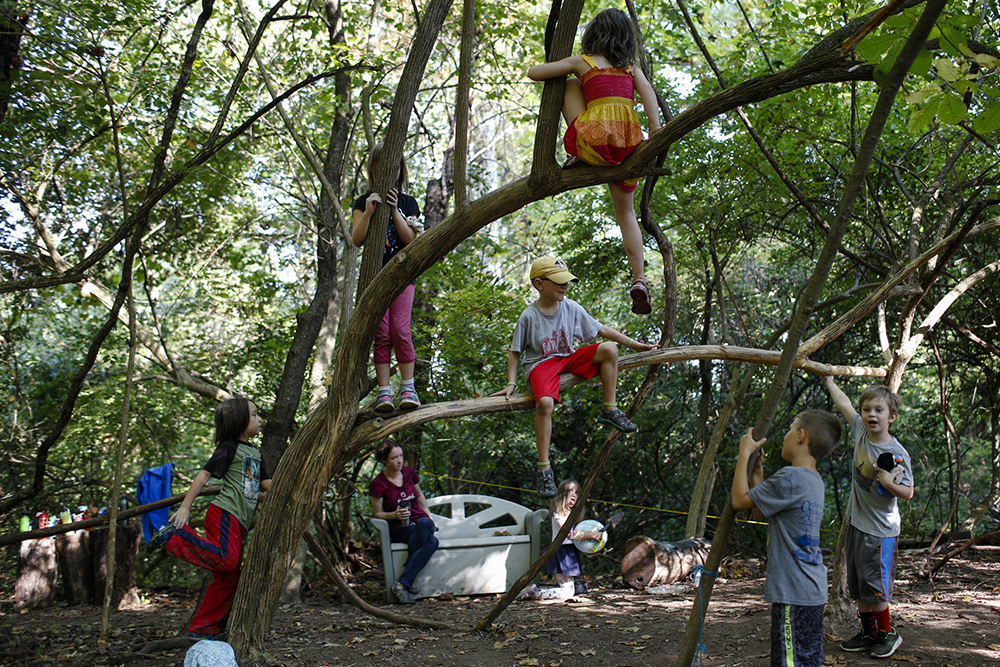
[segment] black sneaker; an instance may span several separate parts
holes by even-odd
[[[165,548],[173,535],[179,531],[169,522],[152,535],[147,545],[149,549],[156,549]]]
[[[536,470],[536,488],[538,493],[541,498],[554,498],[557,494],[557,487],[554,478],[554,474],[551,468],[543,470]]]
[[[415,604],[416,599],[406,587],[398,581],[391,586],[391,592],[398,602],[400,604]]]
[[[867,634],[863,631],[859,631],[855,636],[841,643],[841,649],[848,652],[857,652],[871,649],[875,643],[875,637]]]
[[[621,432],[631,433],[638,431],[638,426],[629,420],[627,416],[618,408],[612,409],[602,409],[598,417],[598,422],[609,425]]]
[[[900,635],[894,631],[887,632],[883,631],[879,631],[874,638],[870,653],[873,657],[880,658],[885,658],[890,656],[900,647],[902,639]]]

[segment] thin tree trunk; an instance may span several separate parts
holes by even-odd
[[[962,457],[959,436],[949,415],[948,406],[947,379],[947,372],[936,342],[932,336],[931,341],[937,368],[939,380],[939,409],[946,428],[946,444],[949,462],[949,490],[950,506],[947,518],[941,522],[940,528],[927,549],[926,565],[928,576],[932,574],[930,560],[940,540],[951,525],[953,531],[960,496]]]
[[[464,0],[463,7],[458,79],[456,94],[455,140],[454,163],[454,192],[456,208],[461,209],[467,202],[468,146],[472,65],[475,36],[476,0]]]
[[[118,500],[120,493],[124,452],[129,430],[130,405],[137,347],[137,337],[135,332],[136,312],[131,286],[127,297],[128,303],[130,332],[129,341],[129,351],[123,395],[120,433],[115,453],[114,462],[115,468],[111,486],[108,513],[109,517],[107,543],[107,574],[104,593],[100,632],[101,640],[106,642],[117,570],[116,565],[116,543],[119,506]]]

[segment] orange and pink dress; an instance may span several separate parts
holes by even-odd
[[[614,166],[622,163],[643,140],[641,125],[635,109],[634,94],[634,84],[631,68],[599,67],[589,55],[580,55],[591,68],[580,77],[586,108],[572,121],[564,137],[564,147],[568,154],[573,155],[593,166]],[[613,184],[625,192],[634,192],[639,178]]]

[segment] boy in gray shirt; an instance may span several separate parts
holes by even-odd
[[[864,390],[858,400],[857,410],[831,376],[825,376],[824,381],[832,401],[848,422],[854,444],[851,490],[848,508],[849,522],[845,532],[846,569],[849,592],[857,602],[862,627],[855,636],[841,643],[841,649],[851,652],[867,651],[875,658],[888,658],[900,647],[902,639],[892,623],[889,608],[893,589],[898,537],[902,525],[897,499],[910,500],[914,495],[914,478],[909,454],[889,430],[898,415],[900,404],[899,397],[883,385],[872,385]]]
[[[747,471],[751,456],[763,446],[767,439],[753,440],[751,428],[741,437],[731,493],[733,507],[737,510],[752,509],[756,517],[769,520],[769,535],[767,551],[767,572],[764,599],[771,604],[771,665],[820,666],[824,661],[823,636],[823,617],[827,594],[827,576],[820,549],[820,530],[824,506],[824,483],[817,470],[817,462],[829,456],[841,437],[841,423],[834,414],[820,410],[806,410],[796,416],[784,437],[781,457],[790,464],[763,480],[763,456],[758,457],[748,480]]]
[[[537,491],[542,498],[554,498],[557,492],[553,473],[548,459],[552,429],[551,419],[555,403],[560,401],[559,388],[561,374],[570,373],[584,378],[601,377],[605,405],[597,420],[623,432],[634,432],[639,429],[616,405],[616,389],[618,370],[618,344],[626,345],[636,351],[654,350],[659,345],[641,343],[614,329],[603,325],[595,319],[579,304],[565,296],[569,283],[578,281],[563,260],[546,255],[533,261],[530,274],[531,285],[538,291],[538,298],[523,311],[515,327],[508,360],[508,383],[505,388],[491,395],[510,397],[516,386],[517,370],[520,363],[536,404],[535,429],[538,458],[536,477]],[[575,343],[591,341],[596,336],[605,337],[607,341],[577,348]]]

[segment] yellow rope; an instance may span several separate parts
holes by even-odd
[[[534,490],[525,488],[453,477],[445,475],[440,475],[424,471],[421,471],[420,475],[441,479],[445,479],[460,482],[533,493]],[[611,501],[590,498],[587,502],[606,504],[616,507],[620,507],[681,515],[688,515],[688,512]],[[766,522],[744,519],[736,519],[736,521],[749,524],[767,526]],[[716,519],[721,518],[715,515],[707,515],[707,518]],[[822,529],[827,531],[830,529]]]

